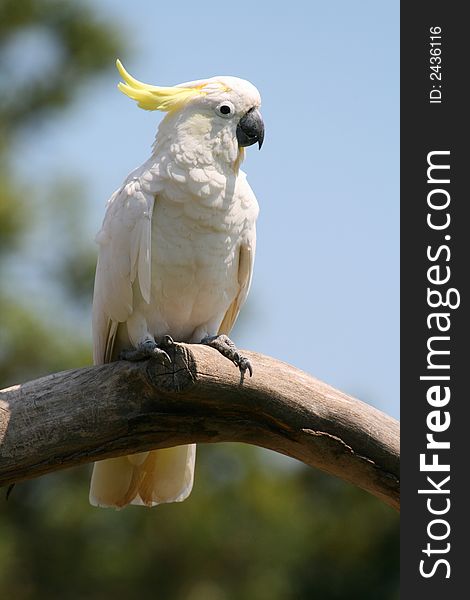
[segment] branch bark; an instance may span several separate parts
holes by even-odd
[[[0,485],[7,485],[63,468],[115,456],[194,442],[243,442],[271,449],[333,474],[370,492],[395,508],[399,508],[399,422],[376,409],[339,391],[291,366],[255,352],[244,352],[254,366],[254,375],[241,383],[238,370],[215,350],[201,345],[178,344],[171,350],[173,363],[169,369],[150,361],[138,363],[121,362],[53,374],[0,392]]]

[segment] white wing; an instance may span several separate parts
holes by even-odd
[[[240,170],[240,195],[243,208],[247,211],[246,216],[248,225],[239,249],[238,262],[238,292],[234,300],[226,312],[218,331],[219,334],[224,334],[228,335],[233,327],[242,307],[246,300],[251,285],[255,255],[256,245],[256,227],[255,225],[259,210],[259,207],[255,196],[246,179],[245,173]]]
[[[159,181],[152,172],[142,167],[130,175],[123,186],[115,192],[108,202],[103,225],[96,238],[100,247],[95,279],[93,303],[93,358],[95,364],[101,364],[111,359],[118,324],[127,320],[133,310],[133,284],[137,278],[143,299],[150,302],[151,246],[151,222],[156,193],[159,191]]]
[[[240,246],[238,269],[238,278],[239,290],[234,300],[228,309],[218,330],[218,334],[224,334],[228,335],[233,327],[241,309],[247,297],[251,283],[253,269],[255,250],[255,236],[249,245],[245,243]]]

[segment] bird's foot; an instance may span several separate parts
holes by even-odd
[[[169,348],[175,345],[175,341],[173,339],[170,335],[164,335],[162,339],[159,344],[160,349],[161,348]]]
[[[160,344],[158,344],[152,339],[148,339],[140,343],[136,349],[130,349],[121,351],[119,359],[134,362],[152,358],[166,367],[170,367],[172,363],[170,356],[168,354],[163,348],[168,348],[174,344],[173,339],[169,336],[165,336]]]
[[[228,336],[224,335],[219,335],[217,336],[207,336],[201,340],[202,344],[212,347],[219,351],[222,355],[230,360],[239,368],[241,377],[241,382],[242,384],[247,370],[251,378],[253,371],[251,364],[247,358],[240,354],[236,346]]]

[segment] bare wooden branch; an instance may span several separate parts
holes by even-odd
[[[104,458],[194,442],[244,442],[275,450],[335,475],[372,493],[394,507],[399,508],[399,427],[397,421],[374,408],[342,393],[291,366],[260,354],[245,352],[254,367],[254,376],[241,383],[238,370],[215,350],[199,345],[177,345],[172,350],[173,366],[169,369],[150,361],[138,363],[121,362],[58,373],[0,391],[0,485],[6,485],[53,471]]]

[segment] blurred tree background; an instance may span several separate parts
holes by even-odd
[[[295,462],[252,447],[228,444],[199,447],[194,491],[188,501],[151,510],[131,507],[121,512],[98,510],[88,505],[89,466],[61,472],[16,486],[7,502],[4,491],[0,500],[0,597],[21,600],[54,598],[131,599],[140,596],[176,600],[398,599],[398,516],[376,499],[358,489]],[[87,185],[72,175],[54,174],[46,187],[19,177],[12,164],[18,138],[44,126],[72,104],[75,90],[113,67],[115,57],[124,53],[124,43],[111,14],[105,24],[96,17],[89,3],[53,0],[0,0],[0,285],[0,388],[48,373],[91,364],[89,318],[96,250],[86,227]],[[54,59],[44,62],[39,54],[25,60],[21,48],[38,40],[51,46]]]

